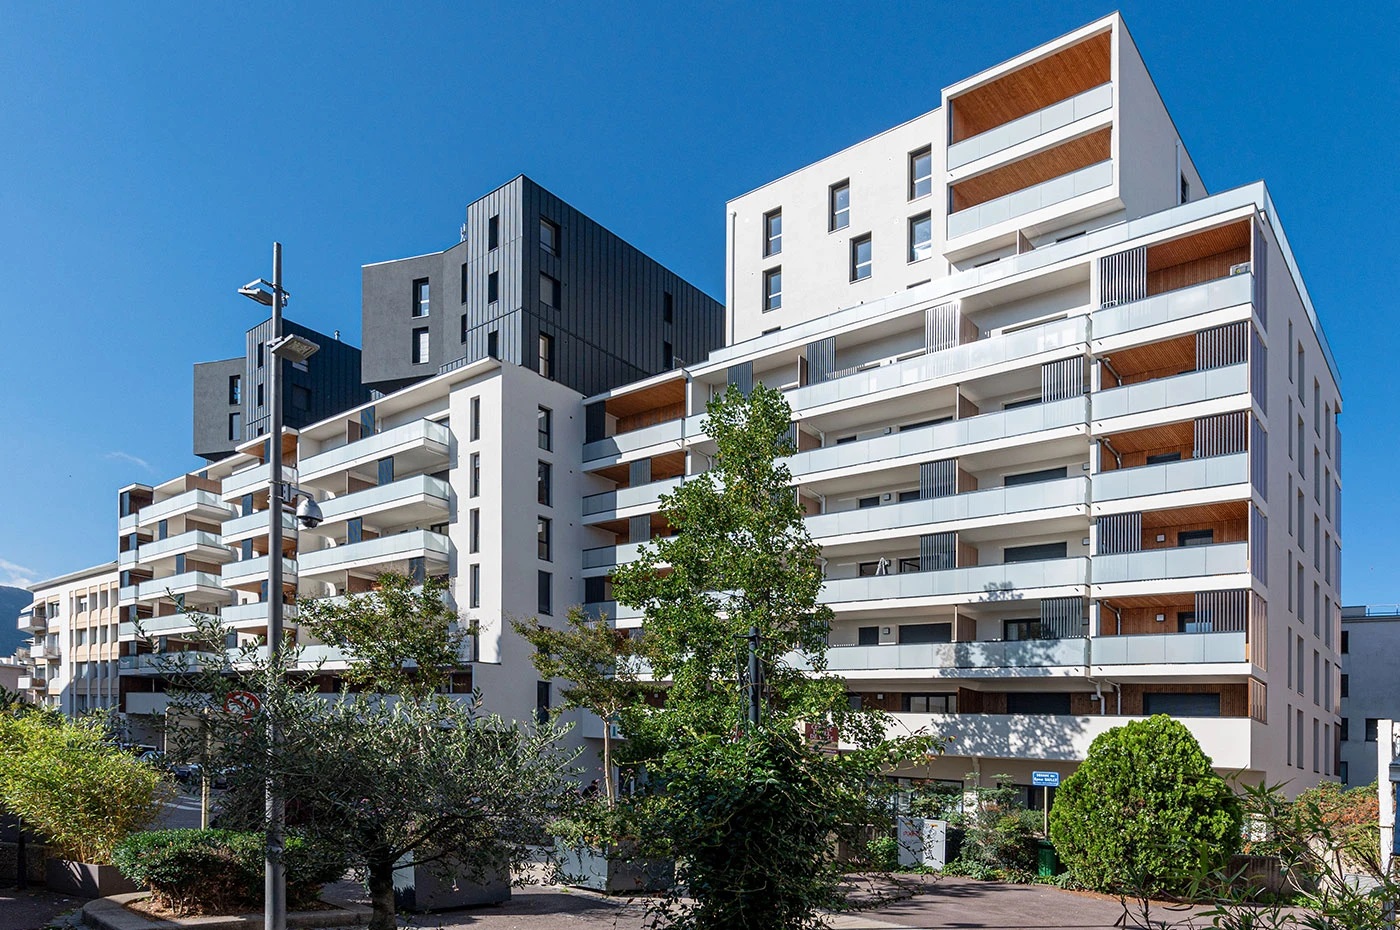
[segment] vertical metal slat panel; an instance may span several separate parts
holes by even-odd
[[[925,311],[925,352],[934,352],[953,347],[959,344],[959,333],[961,321],[960,302],[954,301],[933,306]]]
[[[1267,332],[1268,322],[1267,291],[1267,263],[1268,245],[1258,217],[1254,224],[1254,242],[1251,266],[1253,277],[1254,302],[1258,318]]]
[[[1242,363],[1246,361],[1248,341],[1248,325],[1244,320],[1196,332],[1196,370],[1204,370]]]
[[[1141,299],[1147,296],[1147,251],[1145,245],[1100,258],[1100,297],[1102,306],[1110,306]]]
[[[955,568],[956,532],[943,532],[931,534],[925,534],[920,537],[920,568],[925,571]]]
[[[648,541],[651,537],[651,520],[650,515],[640,515],[629,518],[629,542],[634,543]]]
[[[1248,429],[1247,412],[1239,411],[1198,418],[1194,421],[1193,434],[1193,457],[1198,458],[1239,453],[1246,450]]]
[[[651,483],[651,459],[642,459],[631,462],[629,468],[629,485],[633,487]]]
[[[1084,360],[1081,355],[1069,358],[1041,364],[1041,396],[1044,403],[1081,396],[1084,394]]]
[[[1046,598],[1041,600],[1041,632],[1043,637],[1054,639],[1079,638],[1085,636],[1087,619],[1086,600],[1081,595],[1072,597]]]
[[[1141,551],[1142,531],[1142,514],[1138,512],[1102,516],[1097,519],[1098,539],[1098,552],[1103,555],[1136,552]]]
[[[1248,657],[1252,663],[1262,669],[1268,670],[1268,635],[1267,603],[1263,596],[1256,592],[1249,591],[1249,610],[1247,634]]]
[[[1262,583],[1267,584],[1267,563],[1268,559],[1267,540],[1267,517],[1256,507],[1250,506],[1250,534],[1249,547],[1251,571],[1254,577]]]
[[[832,336],[809,343],[806,350],[808,378],[808,383],[815,384],[823,382],[830,379],[835,369],[835,337]]]
[[[1249,344],[1250,380],[1253,399],[1263,413],[1267,416],[1267,354],[1258,332],[1250,325],[1249,332]]]
[[[1249,591],[1245,589],[1206,591],[1196,592],[1194,597],[1195,619],[1198,624],[1208,623],[1210,632],[1247,632],[1248,617],[1247,613]]]
[[[1250,416],[1251,430],[1249,440],[1249,451],[1251,480],[1263,500],[1268,501],[1268,464],[1267,441],[1268,435],[1262,423],[1257,418]]]
[[[752,362],[744,362],[729,367],[727,371],[728,384],[736,387],[746,396],[752,392],[753,384],[753,367]]]
[[[925,463],[920,464],[920,499],[953,496],[956,492],[956,482],[957,462],[956,458]]]

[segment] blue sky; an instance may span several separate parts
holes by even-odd
[[[292,318],[359,343],[360,264],[437,250],[455,243],[465,204],[523,171],[713,294],[723,297],[724,200],[937,106],[940,88],[1112,10],[1111,4],[1069,3],[515,4],[85,4],[7,3],[0,7],[0,248],[6,279],[0,293],[0,584],[37,579],[115,557],[116,488],[130,482],[163,480],[197,464],[190,450],[191,364],[236,354],[256,316],[234,288],[269,271],[270,241],[283,240]],[[1398,249],[1396,9],[1392,4],[1293,6],[1191,2],[1125,4],[1124,16],[1210,190],[1263,178],[1268,181],[1342,369],[1344,399],[1344,601],[1400,602],[1393,543],[1400,505],[1391,475],[1400,410],[1393,278]]]

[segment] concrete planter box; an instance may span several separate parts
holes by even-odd
[[[410,861],[402,862],[393,875],[396,905],[400,910],[420,912],[504,903],[512,897],[508,871],[503,868],[493,868],[482,874],[469,875],[458,865],[452,862],[432,862],[419,865]]]
[[[68,860],[48,859],[45,866],[45,882],[49,891],[87,898],[97,898],[136,892],[141,889],[121,875],[116,866],[77,862]]]
[[[621,843],[602,849],[582,844],[566,846],[556,841],[555,849],[562,881],[566,884],[611,894],[654,893],[666,890],[674,884],[674,860],[644,858],[637,855],[635,843]]]

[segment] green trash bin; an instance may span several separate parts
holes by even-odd
[[[1060,872],[1060,866],[1055,849],[1049,841],[1043,839],[1038,841],[1038,864],[1037,873],[1039,877],[1047,878],[1052,877]]]

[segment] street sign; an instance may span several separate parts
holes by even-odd
[[[1039,787],[1059,787],[1060,783],[1060,773],[1051,771],[1033,771],[1032,776],[1032,785]]]

